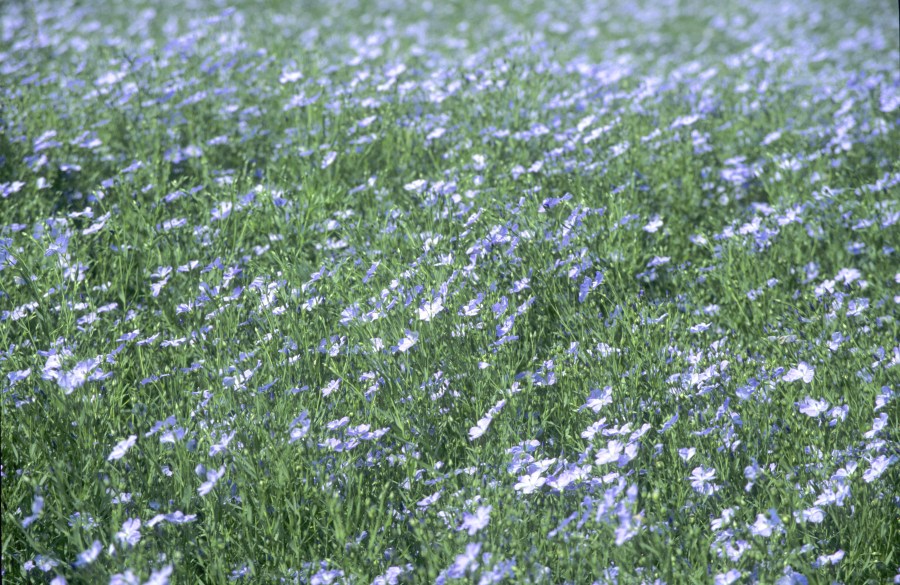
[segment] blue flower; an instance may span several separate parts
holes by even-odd
[[[468,512],[464,512],[463,517],[462,525],[456,530],[460,531],[465,530],[471,536],[487,526],[490,521],[490,513],[493,506],[479,506],[474,515]]]
[[[121,459],[136,442],[137,436],[131,434],[128,438],[118,443],[114,448],[106,460],[111,461]]]
[[[137,544],[141,539],[140,526],[141,528],[141,520],[138,518],[132,518],[126,520],[123,524],[121,530],[114,535],[121,543],[133,546]]]

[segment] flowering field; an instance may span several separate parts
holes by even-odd
[[[471,2],[348,0],[314,3],[186,0],[154,2],[5,2],[0,17],[0,399],[2,409],[2,577],[4,583],[111,583],[479,584],[900,583],[900,46],[896,3],[868,1],[807,3],[547,1]]]

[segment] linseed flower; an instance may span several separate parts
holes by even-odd
[[[870,468],[863,473],[863,478],[866,483],[871,483],[883,474],[891,464],[897,460],[897,456],[887,456],[883,454],[871,461]]]
[[[742,574],[738,569],[732,569],[727,572],[723,574],[717,574],[714,579],[714,585],[730,585],[736,582],[740,578]]]
[[[8,373],[7,376],[9,381],[10,387],[14,386],[18,382],[27,378],[32,372],[31,368],[19,371],[13,371]]]
[[[492,421],[492,417],[486,415],[477,421],[476,425],[469,429],[469,440],[473,441],[483,436]]]
[[[170,576],[172,575],[174,569],[173,565],[168,565],[158,570],[152,572],[148,580],[143,583],[143,585],[168,585]]]
[[[140,529],[141,525],[141,520],[138,518],[133,518],[127,520],[124,522],[120,531],[116,533],[116,538],[122,543],[130,546],[134,546],[140,541],[141,537]]]
[[[424,321],[429,321],[444,309],[443,304],[443,299],[439,297],[432,302],[423,304],[418,310],[418,319]]]
[[[235,435],[235,431],[230,432],[232,433],[224,434],[221,436],[219,441],[211,446],[209,452],[209,456],[212,457],[224,452],[227,450],[229,444]]]
[[[457,530],[459,531],[466,530],[470,537],[488,525],[490,521],[490,513],[493,506],[479,506],[474,514],[468,512],[464,512],[463,517],[463,521],[461,525]]]
[[[523,495],[528,495],[540,489],[547,481],[545,477],[542,477],[543,470],[539,469],[532,473],[519,477],[519,481],[514,486],[515,491],[521,491]]]
[[[406,330],[406,335],[399,341],[397,346],[393,346],[392,349],[395,353],[398,351],[404,353],[413,347],[417,342],[420,335],[416,332]]]
[[[91,546],[84,551],[78,554],[74,566],[80,568],[93,563],[98,558],[100,553],[102,550],[102,545],[99,540],[94,540]]]
[[[471,300],[460,308],[457,315],[464,316],[477,316],[480,310],[480,305],[484,298],[483,294],[479,293],[476,298]]]
[[[113,575],[110,580],[109,585],[140,585],[140,580],[131,570],[127,570],[123,573]]]
[[[617,440],[611,440],[608,443],[606,448],[599,450],[595,458],[595,465],[603,465],[608,463],[617,462],[624,449],[625,445],[621,442]]]
[[[813,568],[817,568],[829,565],[835,565],[839,563],[843,558],[846,553],[842,550],[838,550],[830,555],[820,555],[813,564]]]
[[[775,510],[770,508],[768,518],[762,514],[758,514],[755,522],[750,527],[750,531],[752,535],[757,536],[770,537],[773,533],[781,528],[782,523]]]
[[[439,490],[430,496],[424,498],[417,502],[417,506],[421,509],[425,510],[440,499],[443,490]]]
[[[22,520],[22,527],[26,528],[36,521],[40,516],[44,507],[44,498],[39,495],[35,495],[32,505],[32,514]]]
[[[477,557],[481,549],[481,543],[468,543],[465,552],[457,556],[453,564],[448,571],[448,576],[452,579],[458,579],[463,577],[467,571],[474,571],[479,565]]]
[[[136,442],[137,436],[131,434],[128,438],[118,443],[114,448],[106,460],[111,461],[121,459]]]
[[[220,478],[224,475],[225,467],[223,466],[216,470],[210,470],[206,471],[207,482],[206,481],[200,485],[197,491],[200,496],[204,496],[211,492]]]
[[[803,401],[795,403],[801,413],[813,418],[817,418],[829,409],[829,405],[826,401],[814,399],[807,395]]]
[[[805,362],[800,362],[797,367],[791,368],[788,372],[782,379],[787,382],[792,382],[800,380],[807,384],[811,383],[814,375],[814,368]]]
[[[706,468],[701,466],[694,469],[689,477],[692,487],[696,492],[706,496],[710,496],[720,489],[720,486],[710,482],[715,479],[716,471],[714,468]]]

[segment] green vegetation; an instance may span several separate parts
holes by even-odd
[[[2,569],[4,582],[19,583],[573,583],[900,583],[900,373],[900,83],[897,9],[866,1],[785,6],[740,3],[412,2],[235,3],[196,2],[13,3],[0,14],[0,384],[2,392]]]

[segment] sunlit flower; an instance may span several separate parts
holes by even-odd
[[[829,409],[829,405],[826,401],[814,399],[807,395],[803,401],[795,403],[801,413],[813,418],[817,418],[818,417]]]
[[[417,506],[422,509],[426,509],[435,503],[440,499],[443,490],[438,490],[437,492],[418,501]]]
[[[750,527],[750,531],[752,535],[757,536],[770,537],[773,533],[781,528],[782,523],[775,510],[770,508],[769,513],[769,518],[762,514],[758,514],[755,522]]]
[[[887,469],[890,465],[897,461],[897,456],[889,456],[882,454],[871,461],[870,466],[863,474],[863,478],[866,483],[871,483],[880,477]]]
[[[168,585],[170,581],[170,578],[174,571],[173,565],[168,565],[160,569],[153,571],[147,581],[144,582],[143,585]]]
[[[741,571],[736,569],[732,569],[724,573],[715,575],[714,580],[714,585],[730,585],[736,582],[742,575]]]
[[[790,369],[784,376],[782,379],[787,382],[792,382],[800,380],[807,384],[811,383],[814,375],[814,368],[805,362],[801,362],[795,367]]]
[[[32,514],[22,520],[22,527],[26,528],[36,521],[40,516],[44,507],[44,498],[39,495],[35,495],[32,504]]]
[[[140,585],[140,580],[131,570],[127,570],[123,573],[113,575],[110,580],[109,585]]]
[[[643,230],[649,233],[654,233],[658,231],[660,227],[662,227],[663,223],[662,219],[658,216],[654,216],[650,221],[650,222],[643,227]]]
[[[339,378],[329,382],[322,388],[321,392],[323,397],[327,397],[334,392],[339,389],[342,380]]]
[[[392,348],[394,352],[405,352],[412,348],[418,340],[420,334],[406,329],[406,333],[405,337],[401,338],[397,346],[395,346]]]
[[[457,530],[459,531],[466,530],[470,537],[487,526],[490,520],[490,513],[493,506],[479,506],[474,514],[467,512],[463,512],[463,521],[461,525]]]
[[[78,554],[74,565],[77,567],[83,567],[92,563],[99,557],[103,547],[99,540],[95,540],[89,548]]]
[[[812,508],[805,509],[800,512],[800,516],[804,521],[813,523],[817,524],[824,521],[824,512],[821,508],[817,506],[810,507]]]
[[[116,537],[119,542],[132,546],[136,545],[141,539],[140,526],[141,528],[141,520],[138,518],[131,518],[124,522],[120,531],[116,533]]]
[[[439,297],[431,303],[425,303],[418,310],[418,319],[425,321],[429,321],[444,309],[443,304],[443,299]]]
[[[124,456],[131,447],[136,443],[137,435],[130,435],[128,438],[118,443],[113,449],[106,461],[112,461],[120,459]]]
[[[595,459],[595,465],[603,465],[613,462],[617,462],[625,447],[624,443],[617,440],[610,440],[605,448],[598,450]]]
[[[814,568],[830,565],[835,565],[839,563],[843,558],[845,554],[843,550],[839,550],[829,555],[820,555],[817,559],[813,564]]]
[[[531,494],[538,490],[546,483],[547,479],[542,476],[543,471],[539,469],[537,471],[519,477],[519,481],[514,485],[514,489],[525,495]]]
[[[197,491],[200,496],[204,496],[211,492],[220,478],[224,475],[225,467],[223,466],[216,470],[208,470],[206,473],[206,481],[199,486]]]
[[[714,468],[706,468],[701,466],[693,469],[692,473],[689,479],[694,490],[702,495],[709,496],[716,492],[721,487],[710,482],[715,479],[716,471]]]
[[[220,438],[220,440],[211,446],[209,452],[209,456],[213,457],[226,451],[229,444],[235,435],[235,430],[230,433],[223,433]]]
[[[337,152],[332,151],[327,152],[322,161],[320,167],[323,170],[327,168],[336,160],[337,156]]]

